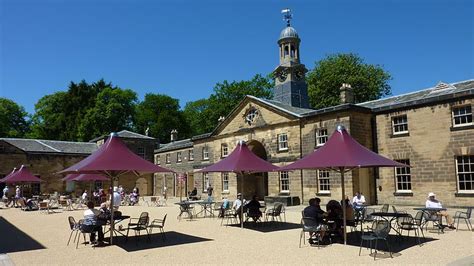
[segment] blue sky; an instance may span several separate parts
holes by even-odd
[[[257,73],[268,74],[278,65],[278,48],[276,42],[280,32],[285,26],[280,13],[281,8],[290,7],[294,14],[293,24],[302,39],[301,58],[308,68],[313,68],[315,62],[332,53],[347,52],[357,53],[369,63],[381,65],[394,76],[391,84],[394,95],[434,86],[438,81],[455,82],[474,78],[474,4],[471,0],[421,1],[412,0],[386,1],[375,0],[347,1],[335,0],[281,1],[268,0],[256,1],[206,1],[82,0],[0,0],[0,97],[6,97],[22,105],[30,113],[34,111],[34,104],[44,95],[66,89],[70,81],[78,82],[83,79],[90,82],[103,78],[121,87],[136,90],[141,100],[146,93],[163,93],[179,99],[182,107],[186,102],[208,97],[216,83],[225,80],[245,80]]]

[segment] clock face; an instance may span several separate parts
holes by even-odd
[[[295,77],[297,80],[302,80],[305,76],[303,71],[299,70],[297,72],[296,70]]]
[[[257,109],[253,107],[246,111],[244,118],[246,123],[248,123],[248,125],[252,125],[255,121],[258,115],[259,114]]]
[[[284,82],[287,78],[288,75],[286,71],[283,71],[279,73],[278,78],[280,82]]]

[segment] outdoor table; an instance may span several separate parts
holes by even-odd
[[[371,215],[375,217],[380,217],[385,220],[389,222],[390,226],[390,228],[394,230],[399,236],[401,236],[401,232],[399,232],[396,228],[392,226],[392,222],[398,218],[403,217],[410,217],[410,214],[406,213],[392,212],[375,212],[371,214]]]
[[[214,201],[209,201],[201,200],[199,201],[190,201],[191,204],[197,204],[201,206],[201,211],[197,213],[196,212],[196,217],[197,216],[202,213],[204,214],[204,217],[206,217],[206,214],[209,214],[210,218],[212,216],[214,216],[214,214],[212,211],[211,205],[215,203]]]
[[[421,211],[428,217],[440,211],[445,211],[448,209],[444,208],[437,208],[421,207],[413,208],[413,210],[416,210]],[[444,227],[445,227],[442,223],[442,218],[443,217],[439,216],[439,220],[438,225],[442,233],[443,232],[444,234]],[[425,220],[424,218],[425,223],[423,224],[427,224],[426,218]]]
[[[114,224],[113,233],[114,233],[116,237],[118,233],[119,234],[123,236],[127,236],[125,234],[120,231],[120,230],[122,227],[120,224],[119,229],[116,229],[115,226],[125,220],[130,219],[130,216],[126,215],[120,215],[122,216],[118,216],[114,217]],[[109,226],[110,224],[110,219],[107,219],[107,223],[102,226]],[[110,231],[110,229],[106,231],[104,231],[104,235]]]

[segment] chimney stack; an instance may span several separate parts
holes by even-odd
[[[171,132],[171,142],[173,142],[177,140],[178,138],[178,131],[175,129],[174,128]]]
[[[354,103],[355,101],[354,97],[353,90],[350,84],[344,82],[340,88],[340,100],[341,104]]]

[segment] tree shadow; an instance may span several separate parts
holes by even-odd
[[[297,223],[281,222],[272,222],[266,221],[268,222],[245,222],[244,224],[244,228],[264,233],[274,232],[278,231],[291,230],[301,228],[301,224]],[[238,228],[242,225],[238,224],[230,224],[226,226],[236,227]]]
[[[22,231],[18,228],[2,217],[0,217],[0,233],[2,241],[0,241],[0,253],[8,253],[33,250],[42,249],[47,248],[41,244]]]
[[[126,237],[122,236],[118,237],[114,237],[114,245],[116,245],[128,252],[132,252],[142,250],[158,248],[195,243],[207,241],[213,241],[213,239],[209,239],[180,233],[173,231],[165,232],[166,239],[164,241],[161,234],[157,232],[150,235],[150,239],[149,241],[146,234],[139,236],[130,235],[127,242]]]

